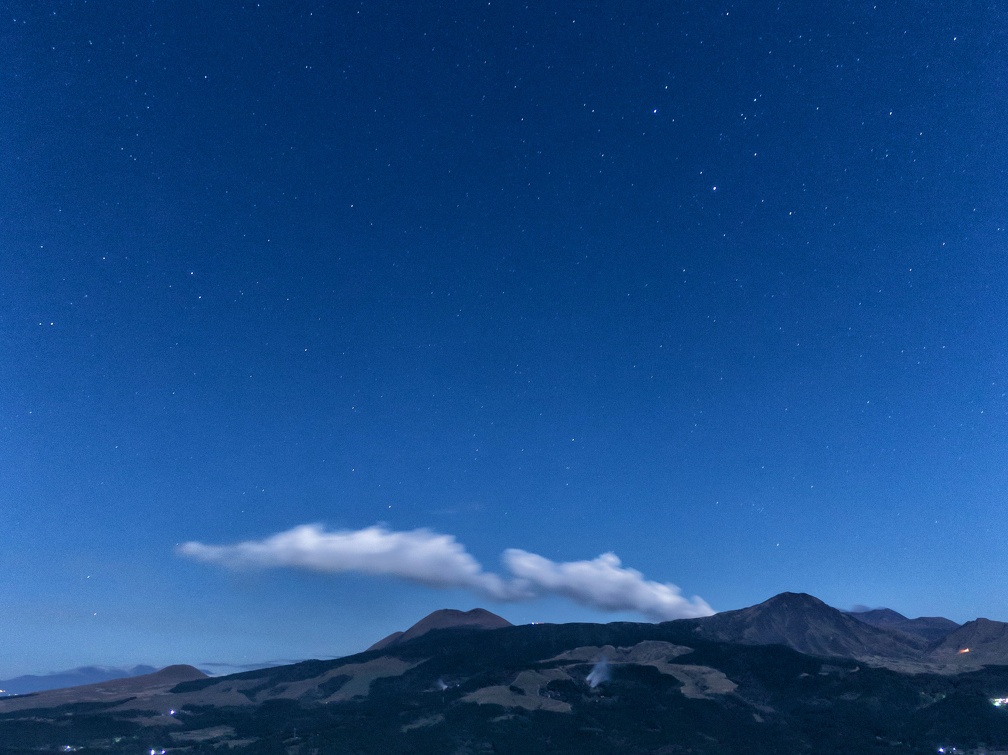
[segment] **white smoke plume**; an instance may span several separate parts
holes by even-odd
[[[611,674],[608,659],[603,655],[595,664],[587,676],[586,681],[592,689],[596,688],[599,684],[610,680]]]
[[[510,574],[508,580],[489,572],[453,537],[423,529],[399,532],[376,526],[354,531],[327,532],[319,525],[302,525],[261,540],[246,541],[230,545],[211,545],[187,541],[176,549],[181,555],[231,568],[296,568],[329,573],[352,572],[396,578],[436,588],[464,588],[496,601],[526,600],[553,594],[601,611],[633,611],[658,621],[708,615],[714,612],[699,596],[687,601],[675,585],[647,581],[639,571],[623,567],[619,559],[610,552],[593,560],[557,563],[536,554],[516,549],[505,550],[503,561]]]

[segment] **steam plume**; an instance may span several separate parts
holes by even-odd
[[[608,660],[604,655],[596,663],[585,679],[590,687],[594,689],[600,684],[610,680],[611,674]]]

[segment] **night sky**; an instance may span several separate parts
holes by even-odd
[[[441,2],[5,2],[0,23],[0,677],[87,664],[239,664],[349,654],[441,607],[487,607],[514,622],[652,620],[749,606],[784,590],[811,592],[834,606],[887,606],[908,615],[1008,619],[1008,516],[1008,6],[986,2]]]

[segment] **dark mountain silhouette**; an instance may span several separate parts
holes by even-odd
[[[622,623],[513,626],[486,611],[437,611],[379,648],[338,660],[312,661],[210,678],[193,667],[175,666],[150,675],[0,700],[0,754],[42,751],[52,742],[96,752],[130,752],[168,749],[306,755],[312,752],[406,753],[443,752],[536,752],[719,753],[936,751],[954,742],[959,749],[1008,748],[1008,718],[991,703],[1008,687],[1008,665],[970,671],[959,659],[997,658],[1008,641],[1008,625],[981,619],[954,630],[937,648],[922,650],[923,639],[869,625],[808,595],[785,593],[756,606],[705,618],[653,624]],[[873,665],[885,656],[911,667],[922,657],[942,659],[942,652],[954,654],[945,674],[902,672]],[[971,653],[958,653],[968,641]],[[605,675],[595,673],[604,660]]]
[[[64,671],[40,675],[26,675],[0,681],[0,697],[4,694],[15,695],[96,683],[114,679],[137,676],[151,673],[157,670],[153,666],[139,665],[131,668],[122,668],[91,666],[81,667]]]
[[[961,752],[1008,750],[1008,717],[991,703],[1008,689],[1008,667],[996,666],[966,673],[906,673],[836,656],[844,648],[908,652],[907,637],[865,624],[807,595],[784,594],[757,606],[706,619],[665,622],[504,626],[491,632],[475,630],[488,618],[478,614],[459,626],[457,612],[438,612],[417,624],[419,635],[386,647],[335,660],[311,661],[210,678],[191,667],[172,667],[148,676],[0,700],[0,755],[19,755],[68,747],[90,752],[218,752],[302,755],[331,752],[378,753],[626,753],[766,754],[773,753],[933,753],[953,745]],[[978,620],[956,631],[980,647],[997,647],[1004,639],[1004,625]],[[822,658],[801,653],[779,643],[803,644]],[[720,632],[743,641],[721,641],[712,636]]]
[[[943,617],[922,617],[911,619],[897,612],[887,608],[880,608],[863,611],[851,611],[847,614],[864,623],[883,629],[900,632],[918,637],[930,643],[937,643],[961,625]]]
[[[808,594],[785,592],[753,607],[719,613],[702,619],[694,619],[699,634],[706,638],[727,642],[761,645],[780,644],[809,655],[875,660],[880,659],[902,660],[918,658],[928,645],[923,638],[878,628],[862,622]]]
[[[378,650],[409,641],[423,635],[432,630],[463,627],[475,629],[496,629],[513,625],[507,620],[482,608],[476,608],[465,612],[453,609],[441,609],[430,614],[405,631],[396,632],[386,637],[369,647],[369,651]]]
[[[974,668],[985,665],[1008,665],[1008,623],[979,618],[964,624],[949,634],[926,654],[930,661],[944,664],[954,668]]]

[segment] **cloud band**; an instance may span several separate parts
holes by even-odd
[[[556,563],[536,554],[517,549],[505,550],[502,563],[510,573],[509,580],[487,571],[454,537],[426,530],[392,531],[378,525],[354,531],[327,532],[320,525],[302,525],[261,540],[246,541],[230,545],[211,545],[187,541],[176,549],[183,556],[232,568],[295,568],[330,573],[351,572],[392,577],[435,588],[464,588],[495,601],[526,600],[545,595],[558,595],[603,612],[634,611],[657,621],[710,615],[714,610],[700,597],[685,598],[676,585],[645,580],[640,572],[623,566],[617,555],[608,552],[592,560]]]

